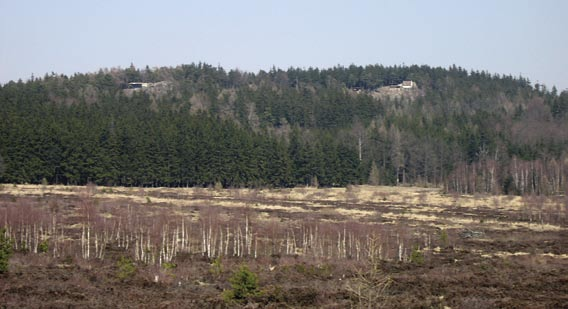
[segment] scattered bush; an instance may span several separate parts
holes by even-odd
[[[0,273],[6,273],[8,270],[8,263],[11,256],[13,252],[12,247],[12,240],[6,235],[6,231],[3,227],[1,230],[0,228]]]
[[[332,265],[328,264],[314,265],[302,263],[294,264],[294,269],[300,274],[306,277],[310,277],[322,279],[326,279],[332,276]]]
[[[444,228],[440,233],[440,238],[441,246],[444,248],[448,247],[449,243],[449,240],[447,232]]]
[[[30,251],[29,247],[26,241],[25,240],[21,242],[20,247],[18,251],[19,252],[25,254],[29,253]]]
[[[410,257],[410,262],[414,264],[421,265],[424,263],[424,255],[422,251],[420,250],[418,246],[414,246],[413,250]]]
[[[226,302],[243,302],[248,298],[254,296],[258,293],[258,280],[257,275],[249,270],[247,266],[241,266],[232,276],[229,280],[232,289],[224,292],[224,298]]]
[[[259,292],[257,297],[255,297],[255,300],[260,303],[267,305],[271,303],[278,303],[285,302],[286,297],[285,292],[282,288],[283,287],[273,285],[269,285],[264,288]]]
[[[44,240],[38,245],[38,249],[39,253],[47,253],[49,249],[48,240]]]
[[[213,260],[213,261],[210,268],[210,273],[217,278],[223,273],[223,267],[221,258],[220,256]]]
[[[117,263],[117,275],[116,275],[119,280],[125,280],[133,276],[137,270],[135,265],[130,258],[122,257],[121,257]]]

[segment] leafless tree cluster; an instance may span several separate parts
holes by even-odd
[[[556,197],[548,198],[541,195],[527,194],[522,197],[522,205],[519,211],[519,220],[538,224],[549,223],[560,224],[568,222],[568,205],[566,197]]]
[[[8,235],[13,241],[14,249],[20,251],[34,253],[41,253],[42,243],[50,238],[60,239],[62,236],[57,228],[57,219],[55,216],[51,217],[50,215],[39,209],[34,209],[30,204],[24,204],[17,207],[6,207],[2,215],[3,219],[3,225]],[[54,252],[58,251],[59,247],[53,247]]]
[[[522,160],[518,158],[514,157],[508,162],[501,162],[493,158],[484,157],[482,160],[468,164],[466,163],[459,164],[448,178],[446,185],[448,190],[460,193],[470,194],[479,192],[497,194],[501,193],[510,194],[527,194],[548,195],[563,194],[566,190],[566,182],[568,178],[568,166],[566,163],[568,159],[558,160],[553,158],[546,160],[542,159],[530,161]]]
[[[222,256],[255,258],[263,256],[302,256],[319,259],[350,259],[361,261],[371,258],[407,260],[412,246],[417,240],[401,226],[387,226],[375,223],[318,221],[307,218],[293,222],[259,219],[251,209],[247,208],[233,210],[229,213],[220,215],[218,207],[210,205],[199,207],[197,211],[175,212],[162,208],[158,211],[144,204],[124,205],[104,205],[88,194],[82,197],[72,216],[65,217],[54,207],[33,207],[29,205],[12,205],[0,210],[0,221],[14,241],[15,250],[25,250],[31,253],[44,253],[56,257],[72,256],[84,259],[105,259],[108,250],[122,250],[134,260],[149,264],[161,264],[172,261],[179,254],[191,254],[214,258]]]

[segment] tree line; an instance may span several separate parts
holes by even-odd
[[[459,67],[398,66],[388,67],[378,65],[280,70],[276,68],[255,73],[230,70],[199,63],[175,67],[110,69],[70,76],[51,74],[25,81],[10,82],[0,87],[0,181],[10,183],[48,183],[141,186],[208,186],[218,184],[228,187],[287,187],[301,185],[337,186],[366,183],[389,185],[407,184],[444,186],[447,190],[465,193],[483,192],[521,194],[551,194],[565,192],[568,163],[568,92],[531,84],[527,79],[466,70]],[[404,80],[413,80],[418,87],[407,91],[388,88]],[[132,90],[126,86],[133,81],[155,83],[159,81],[161,86]]]

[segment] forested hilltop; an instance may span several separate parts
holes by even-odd
[[[26,81],[10,82],[0,87],[0,181],[6,183],[41,183],[84,184],[91,182],[103,185],[139,186],[169,186],[284,187],[303,185],[336,186],[365,183],[391,185],[434,185],[462,193],[553,194],[566,192],[568,175],[568,92],[531,84],[527,79],[466,70],[453,66],[447,69],[424,66],[354,66],[325,69],[274,69],[253,73],[231,70],[200,63],[175,67],[101,70],[97,73],[68,76],[52,74]]]

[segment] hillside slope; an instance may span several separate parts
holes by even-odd
[[[461,192],[488,192],[552,194],[565,192],[568,169],[568,93],[549,90],[520,77],[492,75],[486,72],[470,72],[454,66],[447,69],[424,66],[403,66],[385,67],[380,65],[337,67],[326,69],[275,69],[254,73],[231,70],[200,63],[174,67],[113,69],[68,77],[54,74],[28,80],[8,83],[0,87],[0,181],[14,183],[47,183],[155,186],[207,186],[217,184],[227,187],[256,186],[283,187],[301,185],[339,186],[368,182],[387,185],[414,184],[434,185]],[[393,96],[383,90],[406,80],[413,81],[414,89],[397,89]],[[148,88],[127,89],[130,82],[150,83]]]

